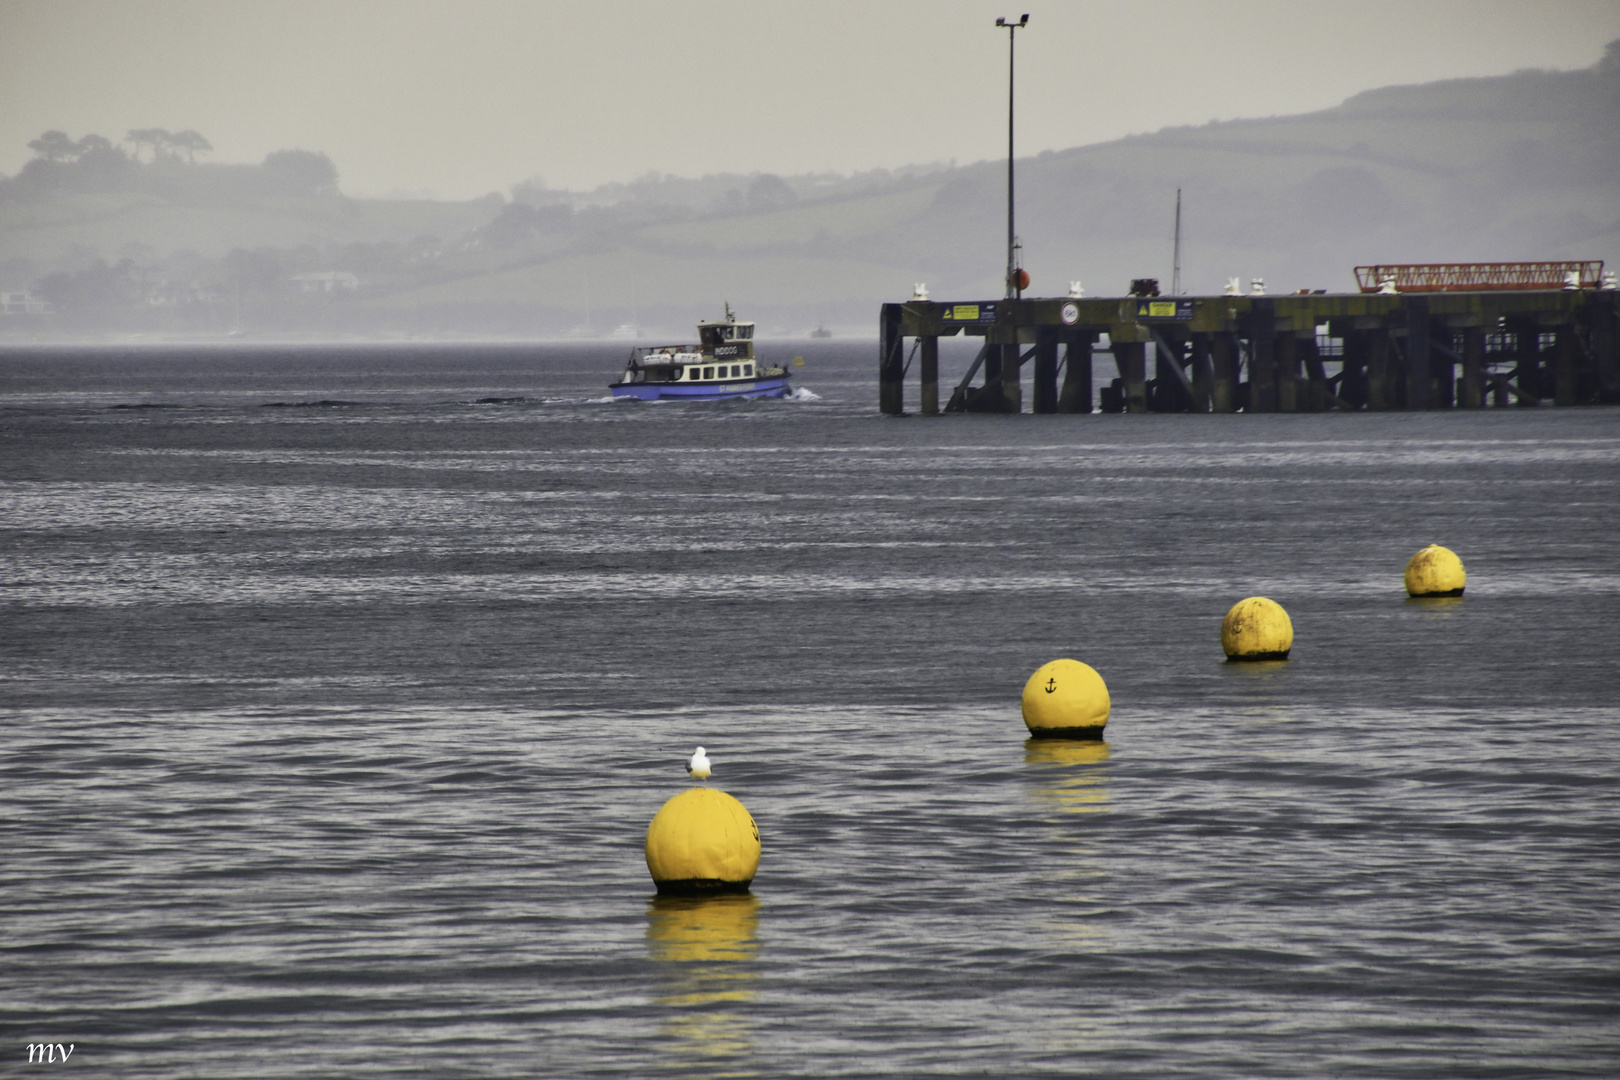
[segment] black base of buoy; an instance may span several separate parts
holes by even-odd
[[[1231,663],[1266,661],[1279,661],[1288,659],[1290,649],[1277,652],[1257,653],[1228,657],[1226,662]]]
[[[728,882],[715,879],[684,879],[676,881],[656,882],[657,894],[661,896],[681,896],[688,897],[748,893],[752,880],[741,882]]]
[[[1454,590],[1431,592],[1419,594],[1411,594],[1409,598],[1414,599],[1445,598],[1461,597],[1464,592],[1464,588],[1458,588]]]
[[[1104,736],[1104,726],[1099,726],[1082,727],[1053,728],[1047,727],[1029,729],[1031,738],[1044,739],[1089,740],[1094,741],[1102,740]]]

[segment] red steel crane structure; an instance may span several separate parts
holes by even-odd
[[[1421,292],[1588,289],[1601,287],[1603,260],[1571,261],[1426,264],[1386,264],[1355,267],[1360,293],[1387,291],[1386,282],[1398,293]]]

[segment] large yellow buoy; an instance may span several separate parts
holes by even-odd
[[[758,828],[747,809],[734,797],[712,788],[698,786],[669,799],[650,822],[645,843],[646,863],[660,895],[694,895],[747,891],[758,868],[761,852]]]
[[[1462,562],[1454,552],[1440,545],[1431,544],[1413,555],[1406,566],[1404,580],[1407,593],[1413,597],[1460,597],[1464,591],[1466,576]]]
[[[1286,660],[1293,642],[1293,629],[1287,612],[1277,603],[1267,598],[1258,596],[1243,599],[1233,606],[1226,615],[1221,626],[1221,644],[1229,661],[1244,661]]]
[[[1058,659],[1043,665],[1027,681],[1022,694],[1022,715],[1031,735],[1036,738],[1100,739],[1109,716],[1111,705],[1108,689],[1102,677],[1088,665],[1072,659]]]

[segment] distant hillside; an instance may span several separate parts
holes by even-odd
[[[1031,271],[1038,281],[1077,276],[1104,294],[1122,290],[1130,276],[1170,276],[1174,189],[1184,189],[1183,280],[1188,292],[1217,290],[1227,275],[1263,276],[1276,287],[1352,288],[1351,267],[1365,262],[1603,258],[1613,265],[1620,256],[1620,45],[1617,41],[1599,66],[1579,72],[1536,72],[1381,89],[1355,96],[1336,108],[1299,116],[1181,128],[1036,158],[1022,169],[1020,203]],[[985,207],[1002,185],[993,168],[979,167],[951,180],[936,206],[990,234],[1000,217]],[[933,232],[916,225],[892,239],[922,253]],[[940,268],[963,266],[936,246]],[[985,244],[978,256],[986,260],[999,251],[1002,241]]]
[[[173,149],[144,161],[93,137],[66,143],[63,135],[15,178],[0,181],[0,288],[35,290],[57,304],[51,325],[202,329],[230,320],[265,329],[549,334],[587,325],[601,332],[630,319],[678,333],[726,299],[771,330],[801,332],[819,323],[868,330],[879,302],[908,295],[914,282],[927,282],[934,297],[999,295],[1005,240],[1004,162],[928,167],[856,176],[655,176],[578,194],[527,183],[500,197],[458,203],[345,199],[309,158],[281,159],[282,168],[193,164]],[[1318,113],[1174,129],[1020,160],[1018,220],[1034,294],[1059,294],[1078,278],[1091,296],[1122,293],[1132,277],[1155,276],[1170,285],[1174,191],[1183,190],[1183,291],[1218,291],[1228,276],[1264,277],[1272,290],[1354,287],[1350,268],[1361,262],[1598,258],[1620,265],[1620,41],[1593,68],[1380,88]]]

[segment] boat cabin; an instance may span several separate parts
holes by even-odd
[[[634,398],[646,401],[671,400],[702,401],[739,400],[787,397],[791,375],[785,367],[773,364],[761,365],[753,352],[755,324],[739,322],[727,304],[724,319],[699,323],[699,343],[633,348],[621,379],[608,385],[615,398]]]
[[[702,323],[698,324],[701,351],[707,356],[713,357],[716,361],[753,360],[753,339],[755,323],[737,323],[734,317],[724,321]]]
[[[756,366],[753,348],[755,324],[751,322],[738,322],[727,304],[725,319],[698,324],[700,341],[699,345],[659,346],[634,349],[621,384],[658,382],[698,383],[757,378],[764,374]]]
[[[746,359],[735,358],[725,363],[715,363],[716,356],[706,354],[696,346],[668,346],[634,350],[621,383],[674,383],[721,382],[730,380],[755,379],[761,375],[752,357],[751,351]]]

